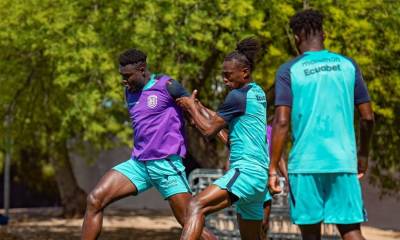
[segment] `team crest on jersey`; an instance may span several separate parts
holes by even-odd
[[[147,106],[150,108],[155,108],[157,105],[157,96],[155,95],[150,95],[149,97],[148,95],[147,102]]]

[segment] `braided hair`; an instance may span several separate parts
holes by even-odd
[[[323,19],[323,15],[319,11],[311,9],[309,9],[299,12],[292,17],[290,21],[290,27],[295,35],[300,35],[302,31],[304,31],[306,38],[311,35],[315,34],[317,32],[322,32],[323,30],[323,25],[322,27]]]
[[[250,72],[255,68],[255,61],[258,53],[260,49],[260,45],[258,41],[253,37],[251,37],[243,40],[238,43],[236,49],[232,52],[227,55],[224,60],[227,61],[235,60],[237,61],[245,67],[249,68]]]
[[[135,49],[129,49],[122,53],[119,57],[119,62],[121,66],[125,66],[131,64],[138,64],[145,63],[147,58],[146,54],[139,50]]]

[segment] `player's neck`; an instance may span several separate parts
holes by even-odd
[[[241,84],[240,88],[241,88],[254,81],[253,80],[251,77],[247,79]]]
[[[143,87],[150,81],[151,77],[151,73],[148,71],[146,71],[145,74],[145,78]]]
[[[305,53],[303,52],[314,51],[320,51],[325,49],[323,42],[318,39],[311,39],[308,41],[304,41],[298,48],[301,54]]]
[[[136,86],[135,86],[129,91],[134,92],[142,91],[147,84],[150,80],[151,79],[151,75],[150,72],[146,71],[145,74],[144,79],[143,81],[136,84]]]
[[[302,31],[299,35],[295,35],[295,40],[297,49],[302,55],[304,52],[313,51],[320,51],[324,49],[324,42],[325,36],[324,32],[318,31],[319,30],[314,30],[308,34],[304,31]]]

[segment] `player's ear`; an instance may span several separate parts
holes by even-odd
[[[242,69],[243,79],[248,79],[250,76],[250,72],[249,68],[244,68]]]
[[[140,65],[139,70],[141,72],[143,76],[144,77],[145,77],[146,69],[146,63],[144,63]]]
[[[294,36],[295,43],[298,45],[300,44],[301,40],[300,36],[296,34]]]

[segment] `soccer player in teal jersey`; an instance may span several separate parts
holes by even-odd
[[[229,126],[230,154],[230,170],[223,176],[193,198],[188,207],[187,218],[181,239],[199,239],[207,215],[227,207],[235,202],[237,208],[239,228],[242,239],[254,240],[258,238],[263,217],[263,203],[268,190],[266,184],[268,175],[267,170],[269,160],[268,147],[266,141],[266,99],[264,91],[252,80],[251,73],[254,68],[254,58],[260,46],[255,39],[250,38],[239,43],[236,50],[225,57],[223,65],[223,77],[225,85],[231,90],[226,97],[224,102],[210,120],[202,116],[195,105],[195,94],[190,97],[183,97],[177,100],[178,104],[187,111],[195,124],[202,134],[209,137],[213,136],[223,128]]]
[[[269,227],[269,222],[271,210],[272,202],[272,197],[268,190],[265,196],[263,206],[264,210],[264,215],[262,223],[262,225],[260,233],[259,240],[266,240],[267,238]],[[279,166],[279,170],[281,174],[285,179],[286,183],[288,180],[286,162],[284,158],[284,156],[282,156],[280,161],[278,165]],[[226,134],[225,131],[221,131],[218,135],[218,137],[229,149],[229,140],[226,135],[221,135],[223,134],[222,133]],[[267,125],[267,143],[270,148],[271,130],[273,128],[269,125]],[[224,170],[225,170],[229,169],[229,159],[224,166]],[[288,190],[288,186],[286,186],[287,188]]]
[[[321,222],[336,224],[343,239],[364,239],[360,230],[360,223],[366,221],[365,211],[363,206],[362,195],[359,179],[366,171],[370,143],[374,121],[373,113],[368,92],[359,68],[354,60],[339,54],[324,49],[324,34],[322,26],[322,14],[314,10],[305,10],[294,15],[289,23],[294,34],[295,44],[301,55],[281,66],[276,74],[275,99],[276,110],[272,133],[272,146],[271,161],[269,171],[269,187],[272,192],[280,192],[277,180],[278,163],[286,140],[290,122],[292,131],[293,143],[288,161],[289,180],[291,189],[291,196],[290,205],[292,221],[300,226],[303,239],[321,239]],[[360,114],[360,145],[357,153],[354,127],[354,105]]]

